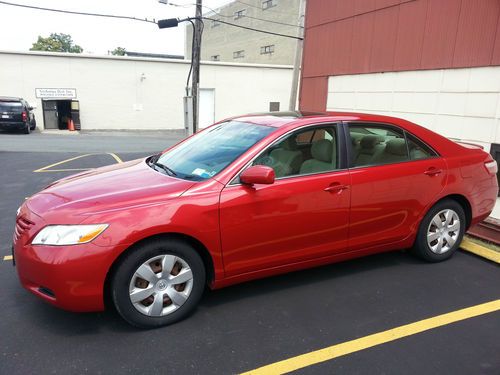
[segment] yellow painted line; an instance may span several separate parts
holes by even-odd
[[[471,241],[464,239],[459,247],[474,254],[492,261],[500,265],[500,253],[490,249],[486,247]]]
[[[241,375],[254,375],[283,374],[333,359],[342,356],[369,348],[446,325],[500,310],[500,299],[492,301],[426,319],[377,333],[357,339],[342,343],[287,359],[246,372]]]
[[[113,153],[106,153],[109,155],[113,157],[117,162],[118,163],[123,163],[123,160],[117,155]]]
[[[58,162],[38,169],[33,171],[34,173],[49,172],[55,172],[78,171],[85,171],[93,168],[78,168],[58,169],[52,169],[52,168],[62,164],[89,156],[98,155],[104,155],[102,154],[110,155],[118,164],[124,162],[119,156],[114,153],[94,153],[88,154],[81,155]]]
[[[3,259],[5,261],[9,261],[13,260],[13,256],[11,255],[7,255],[9,256],[4,256]]]
[[[93,155],[91,154],[83,154],[85,155],[81,155],[71,158],[55,163],[44,167],[33,171],[35,173],[41,172],[45,172],[46,170],[59,165],[75,160],[88,156]]]

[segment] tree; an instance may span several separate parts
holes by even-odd
[[[78,45],[74,44],[71,36],[67,34],[61,33],[51,33],[50,36],[45,38],[39,35],[37,42],[32,44],[34,45],[29,50],[36,51],[62,52],[77,53],[82,53],[83,49]]]
[[[111,50],[111,54],[115,56],[125,56],[126,52],[126,49],[122,47],[116,47],[112,52]]]

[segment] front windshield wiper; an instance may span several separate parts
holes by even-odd
[[[163,164],[156,162],[151,164],[155,165],[154,166],[159,168],[166,172],[168,175],[176,177],[178,175],[171,169],[167,166]]]

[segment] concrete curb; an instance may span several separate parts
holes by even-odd
[[[466,251],[499,264],[500,264],[500,253],[466,239],[464,239],[460,245],[460,248]]]

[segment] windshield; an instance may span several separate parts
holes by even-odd
[[[240,122],[236,121],[230,121],[215,126],[208,130],[200,133],[192,137],[174,149],[162,155],[155,163],[166,167],[178,177],[186,179],[199,180],[207,179],[217,174],[241,155],[252,146],[276,129],[266,126]]]

